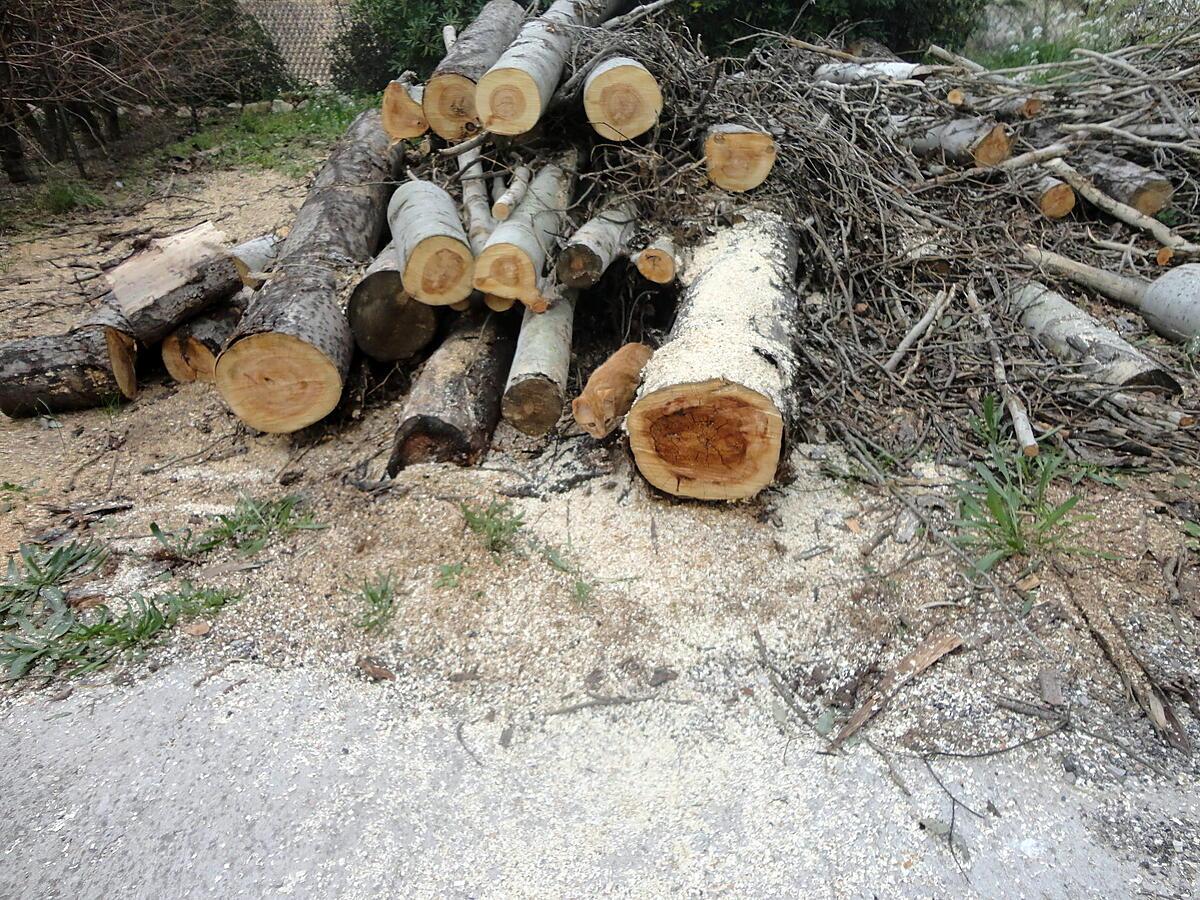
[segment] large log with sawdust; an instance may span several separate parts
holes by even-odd
[[[335,408],[341,395],[353,351],[353,338],[338,297],[343,274],[371,259],[385,224],[387,204],[400,159],[400,144],[392,145],[382,126],[378,109],[358,115],[332,152],[310,190],[279,253],[271,281],[256,294],[228,348],[221,353],[215,367],[215,384],[235,414],[256,430],[279,433],[292,432],[320,420]]]
[[[752,496],[772,481],[780,459],[786,428],[793,414],[794,381],[798,365],[794,348],[799,329],[795,281],[798,256],[797,236],[778,215],[750,211],[741,223],[721,230],[695,249],[674,325],[666,341],[647,364],[638,396],[625,424],[638,468],[650,483],[667,493],[703,499],[734,499]]]

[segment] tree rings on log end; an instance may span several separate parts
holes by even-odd
[[[523,433],[533,436],[541,436],[550,431],[560,418],[565,404],[565,399],[558,385],[549,379],[535,376],[522,380],[505,391],[502,402],[502,417]]]
[[[1041,212],[1047,217],[1053,219],[1063,218],[1074,209],[1076,202],[1076,196],[1072,186],[1063,182],[1059,182],[1045,189],[1038,201]]]
[[[136,372],[136,364],[137,352],[135,339],[124,332],[107,326],[104,332],[110,362],[117,385],[123,396],[128,399],[136,398],[138,391]]]
[[[443,74],[432,77],[426,85],[423,98],[424,114],[431,130],[439,136],[449,141],[460,141],[477,133],[481,129],[476,107],[476,84],[460,74]]]
[[[652,485],[670,494],[708,500],[729,500],[750,497],[772,482],[779,462],[783,432],[782,418],[774,403],[762,394],[720,379],[669,386],[637,400],[630,412],[626,423],[637,468]]]
[[[751,190],[764,182],[775,164],[777,153],[775,141],[770,134],[743,129],[733,130],[713,129],[708,135],[705,142],[705,154],[708,178],[715,185],[729,191],[740,192]]]
[[[403,288],[415,298],[430,305],[449,305],[465,299],[471,294],[474,271],[474,259],[468,246],[458,239],[442,235],[435,235],[420,242],[413,250],[406,262],[403,275]]]
[[[381,107],[381,119],[385,131],[392,140],[400,140],[413,139],[425,134],[429,127],[422,105],[413,95],[416,89],[404,82],[392,81],[385,87]]]
[[[1146,216],[1153,217],[1167,206],[1173,194],[1173,188],[1169,181],[1155,179],[1133,192],[1130,198],[1130,205]]]
[[[293,336],[277,332],[265,332],[247,336],[237,341],[220,355],[215,366],[215,381],[220,392],[232,411],[250,427],[267,433],[291,433],[319,421],[336,408],[342,389],[342,379],[335,364],[313,346]]]
[[[521,135],[533,129],[542,114],[542,100],[536,81],[524,70],[513,68],[493,68],[487,72],[477,85],[476,94],[476,104],[477,114],[484,128],[491,133],[512,136]]]
[[[556,267],[557,279],[566,287],[576,289],[585,289],[594,286],[603,274],[604,264],[600,256],[590,248],[582,245],[573,245],[566,248],[559,257]]]
[[[972,157],[976,165],[983,167],[994,166],[1010,158],[1011,154],[1011,141],[1007,131],[1003,125],[995,124],[971,150]]]
[[[186,383],[196,381],[213,382],[216,357],[203,343],[190,336],[182,336],[174,333],[164,338],[161,348],[162,358],[167,371],[176,382]]]
[[[602,138],[615,141],[628,141],[648,131],[656,124],[663,107],[663,97],[657,81],[643,65],[630,58],[617,58],[601,64],[586,80],[583,101],[588,121]]]
[[[671,284],[676,279],[676,260],[674,254],[670,250],[658,247],[652,245],[639,252],[636,258],[636,267],[638,271],[644,278],[653,283],[663,285]]]
[[[487,246],[475,262],[474,287],[483,293],[514,300],[523,300],[539,295],[537,274],[531,261],[524,251],[515,244],[498,243]]]
[[[361,281],[352,294],[347,307],[347,317],[358,348],[366,355],[381,362],[392,362],[410,358],[424,348],[432,340],[437,328],[437,314],[432,306],[416,301],[404,290],[399,273],[392,271],[379,271],[370,274]]]

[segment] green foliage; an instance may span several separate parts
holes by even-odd
[[[439,566],[439,573],[435,583],[435,587],[442,589],[458,587],[460,578],[466,567],[462,562],[453,564],[443,564]]]
[[[65,604],[64,585],[72,580],[94,572],[108,555],[106,549],[98,544],[73,541],[50,550],[34,545],[21,545],[16,556],[9,556],[6,578],[0,585],[0,622],[11,620],[19,621],[32,615],[35,605],[45,602],[57,607]]]
[[[180,532],[166,532],[155,523],[151,523],[150,530],[169,555],[183,559],[195,559],[221,547],[229,546],[248,556],[258,553],[275,538],[287,536],[298,531],[319,530],[327,526],[316,524],[311,515],[298,510],[300,498],[290,495],[279,499],[258,501],[242,496],[232,514],[221,514],[210,517],[211,525],[196,535],[190,529]]]
[[[41,197],[41,206],[47,211],[54,214],[61,214],[77,209],[98,209],[105,205],[104,199],[85,184],[75,181],[51,181],[46,187]]]
[[[363,582],[359,594],[365,608],[361,615],[353,624],[369,632],[378,632],[391,620],[397,611],[395,594],[391,574],[389,573]]]
[[[464,503],[460,504],[460,509],[468,528],[481,536],[487,549],[495,554],[513,549],[515,539],[524,524],[522,512],[513,512],[512,503],[492,501],[486,508],[480,508]]]

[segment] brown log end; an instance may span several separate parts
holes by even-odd
[[[470,249],[465,243],[455,238],[438,235],[422,240],[410,254],[405,266],[402,281],[405,290],[416,299],[431,305],[448,305],[466,299],[471,294],[474,271],[474,259]]]
[[[962,89],[956,88],[951,88],[946,95],[946,100],[948,104],[956,107],[960,107],[964,105],[966,101],[966,94]]]
[[[504,394],[501,409],[503,418],[523,433],[533,436],[545,435],[558,421],[563,411],[565,398],[558,385],[549,379],[534,375],[510,387]]]
[[[489,245],[475,262],[474,277],[474,288],[484,293],[515,300],[538,295],[537,273],[528,256],[515,244],[499,243]]]
[[[663,107],[663,99],[660,87],[652,75],[641,65],[619,65],[608,69],[588,81],[584,96],[584,106],[588,121],[602,138],[615,141],[628,141],[650,130],[656,123]]]
[[[478,116],[483,127],[494,134],[513,136],[524,134],[535,126],[542,113],[542,100],[535,80],[523,70],[514,68],[492,68],[480,80],[477,86],[475,99]]]
[[[136,375],[137,343],[132,336],[113,328],[105,327],[105,340],[114,377],[123,396],[128,399],[135,399],[138,393],[138,387]]]
[[[501,313],[505,312],[512,308],[516,302],[513,298],[501,297],[491,294],[485,294],[483,298],[485,306],[494,312]]]
[[[466,466],[474,463],[484,448],[474,446],[466,435],[456,428],[432,416],[415,416],[404,421],[397,430],[394,446],[387,467],[388,474],[393,476],[399,471],[409,466],[424,463],[440,462]]]
[[[664,285],[672,283],[676,277],[676,264],[674,256],[665,250],[649,247],[638,253],[636,260],[636,268],[642,276],[653,283]]]
[[[783,432],[782,417],[773,403],[762,394],[723,380],[714,379],[698,383],[677,385],[657,390],[639,399],[628,414],[627,427],[636,464],[646,479],[656,487],[671,494],[701,499],[726,500],[750,497],[772,482],[781,454]]]
[[[997,165],[1011,157],[1011,140],[1007,131],[1003,125],[996,124],[987,133],[972,149],[972,156],[976,165],[984,167]]]
[[[217,387],[232,411],[252,428],[269,433],[290,433],[317,422],[334,410],[342,393],[342,379],[336,365],[315,347],[291,335],[272,332],[247,335],[235,342],[218,357],[214,374]]]
[[[1059,219],[1064,217],[1072,211],[1076,204],[1076,196],[1072,187],[1068,184],[1060,182],[1054,185],[1042,193],[1038,199],[1039,208],[1043,215],[1052,219]]]
[[[429,126],[422,107],[413,100],[406,85],[400,82],[394,81],[388,84],[384,91],[381,106],[381,119],[385,131],[392,140],[414,139],[424,134],[428,130]]]
[[[705,153],[708,179],[714,184],[726,190],[740,192],[751,190],[764,182],[775,164],[777,153],[775,141],[770,134],[758,132],[716,132],[709,135],[705,142]]]
[[[434,75],[425,86],[423,101],[424,114],[431,130],[439,136],[449,141],[460,141],[477,133],[481,129],[476,106],[476,84],[464,76],[457,74]]]
[[[582,245],[568,245],[559,256],[556,268],[558,280],[567,287],[575,289],[584,289],[594,286],[603,274],[603,260],[591,249]]]
[[[1044,108],[1045,104],[1043,98],[1032,96],[1025,99],[1021,105],[1019,111],[1020,116],[1026,119],[1031,119],[1040,115]]]
[[[215,356],[204,344],[189,335],[180,336],[177,332],[165,337],[161,346],[162,359],[169,374],[176,382],[187,383],[196,381],[209,382],[214,381]]]
[[[1169,247],[1163,246],[1156,252],[1156,264],[1160,266],[1166,266],[1171,263],[1175,256],[1175,251]]]
[[[356,286],[347,306],[347,318],[357,346],[366,355],[379,361],[390,362],[409,358],[427,346],[433,338],[437,327],[437,314],[433,307],[415,300],[404,290],[399,273],[392,271],[380,271],[371,274]]]
[[[1132,206],[1145,215],[1153,217],[1168,205],[1173,193],[1173,188],[1169,181],[1154,179],[1136,190],[1130,198]]]

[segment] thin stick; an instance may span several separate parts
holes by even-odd
[[[938,292],[922,317],[908,332],[901,341],[893,354],[883,366],[884,370],[890,373],[894,373],[904,355],[922,336],[949,303],[957,289],[957,285],[953,285],[949,291],[943,290]]]
[[[1070,141],[1064,141],[1018,155],[993,166],[985,167],[977,166],[928,179],[913,186],[913,190],[947,184],[997,171],[1012,171],[1064,156],[1071,151]]]
[[[966,290],[966,299],[977,319],[988,343],[993,366],[993,373],[1002,397],[1013,423],[1014,431],[1023,453],[1027,457],[1036,457],[1039,453],[1039,448],[1030,423],[1027,412],[1023,404],[1012,389],[1008,380],[1000,349],[996,338],[989,313],[981,304],[977,296],[973,285],[969,285]],[[1000,295],[997,284],[993,289]]]

